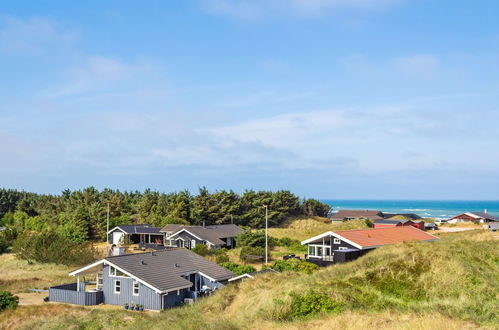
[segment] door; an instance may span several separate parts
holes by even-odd
[[[112,244],[119,245],[120,243],[120,241],[124,234],[121,232],[113,232],[112,239]]]

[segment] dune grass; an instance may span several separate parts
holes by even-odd
[[[269,274],[226,287],[211,297],[202,299],[194,305],[171,309],[161,313],[143,313],[108,310],[98,307],[88,308],[51,304],[40,306],[20,306],[17,310],[5,312],[0,316],[0,328],[30,329],[35,326],[42,329],[111,328],[154,329],[160,328],[195,329],[258,329],[277,328],[296,329],[305,327],[315,329],[452,329],[499,328],[498,314],[499,308],[499,253],[497,243],[490,232],[482,231],[469,232],[440,234],[441,240],[433,243],[404,243],[380,248],[350,263],[335,265],[309,275],[293,273]],[[317,314],[306,318],[282,319],[291,307],[290,293],[300,294],[310,289],[316,288],[344,306],[341,312],[326,314]]]
[[[2,254],[0,257],[0,289],[10,291],[14,293],[26,292],[28,288],[46,289],[50,286],[66,283],[71,280],[68,277],[68,272],[75,268],[61,265],[52,264],[30,263],[24,260],[17,259],[14,254]]]
[[[270,228],[268,229],[269,235],[276,238],[281,238],[286,237],[300,241],[318,235],[327,231],[336,230],[363,229],[368,227],[364,220],[354,220],[343,222],[331,222],[328,218],[315,217],[310,218],[301,218],[293,219],[287,222],[282,227]]]

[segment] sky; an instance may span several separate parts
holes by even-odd
[[[44,193],[59,193],[65,189],[81,189],[88,186],[126,190],[152,189],[167,192],[189,189],[194,192],[203,185],[212,191],[221,189],[290,190],[302,197],[344,199],[498,199],[499,165],[499,1],[396,0],[309,0],[63,1],[18,1],[0,1],[0,186]]]

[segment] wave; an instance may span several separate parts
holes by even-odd
[[[430,211],[432,210],[428,209],[403,209],[403,211],[419,212]]]

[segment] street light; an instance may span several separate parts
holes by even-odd
[[[267,266],[268,262],[268,205],[263,205],[265,208],[265,263]]]

